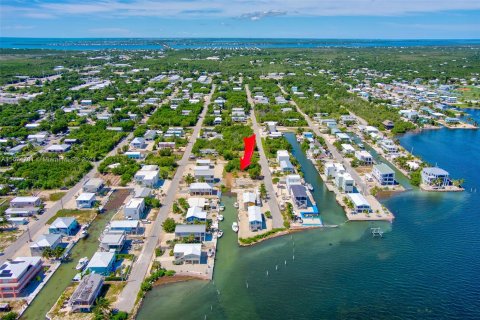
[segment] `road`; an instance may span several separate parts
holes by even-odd
[[[318,128],[318,127],[312,120],[309,116],[302,111],[293,99],[289,103],[296,108],[299,113],[303,115],[309,126],[314,132],[318,136],[323,137],[328,148],[331,153],[336,161],[343,164],[346,169],[351,175],[355,181],[357,189],[361,190],[364,195],[368,195],[369,194],[367,186],[357,172],[351,166],[349,162],[345,160],[343,156],[338,152],[337,148],[326,139],[326,135],[322,134]],[[279,87],[284,95],[289,95],[280,84]]]
[[[283,228],[283,217],[280,210],[273,186],[272,178],[267,158],[266,158],[261,139],[260,128],[257,122],[254,110],[254,102],[251,95],[248,85],[245,85],[247,96],[248,101],[252,107],[251,116],[253,127],[254,132],[256,136],[256,142],[260,157],[260,163],[265,186],[268,194],[268,204],[271,212],[272,218],[272,224],[273,228]]]
[[[122,311],[131,312],[134,308],[137,295],[140,289],[141,284],[147,274],[154,252],[159,240],[160,235],[163,231],[162,224],[167,217],[171,209],[173,203],[187,164],[192,151],[193,146],[198,137],[206,115],[211,98],[215,90],[215,85],[212,85],[212,90],[205,100],[204,106],[193,132],[192,137],[187,145],[182,158],[178,163],[179,165],[170,185],[164,201],[155,221],[153,223],[151,234],[147,239],[140,255],[133,265],[129,279],[126,285],[117,299],[115,307]]]
[[[67,191],[60,201],[55,202],[50,208],[46,209],[43,214],[38,216],[38,220],[29,226],[28,231],[23,233],[19,238],[4,250],[4,255],[0,257],[0,265],[8,259],[12,259],[19,250],[23,246],[31,239],[35,239],[37,235],[47,223],[47,221],[63,208],[63,203],[67,203],[80,192],[84,183],[89,179],[94,177],[97,172],[97,168],[101,161],[93,162],[93,167],[77,184]],[[107,154],[107,157],[115,155],[133,136],[133,132],[125,138],[113,149]]]

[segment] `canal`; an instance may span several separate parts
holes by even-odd
[[[113,207],[103,214],[99,214],[91,224],[89,228],[89,237],[82,239],[75,245],[71,251],[71,260],[62,264],[57,270],[37,296],[20,319],[25,320],[34,320],[45,319],[45,316],[56,302],[62,293],[70,284],[72,279],[78,272],[75,268],[79,259],[86,256],[90,259],[98,249],[99,245],[98,239],[105,227],[117,210],[118,208]],[[128,194],[121,192],[114,192],[109,201],[111,203],[122,203]]]

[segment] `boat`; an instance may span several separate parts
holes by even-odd
[[[239,227],[237,222],[233,222],[232,225],[232,229],[234,232],[238,232],[239,231]]]
[[[80,238],[82,239],[88,237],[88,235],[89,235],[87,230],[82,230]]]
[[[80,259],[76,267],[76,270],[83,270],[85,268],[89,261],[88,257],[84,257]]]
[[[213,256],[215,252],[214,249],[210,248],[207,253],[208,257],[212,257]]]
[[[307,183],[306,186],[308,190],[313,191],[314,190],[313,186],[309,183]]]
[[[235,202],[234,205],[235,208],[239,208],[239,206],[238,202]]]
[[[224,216],[222,215],[218,215],[218,219],[219,221],[223,221],[224,220]]]
[[[223,231],[222,230],[218,230],[217,237],[220,238],[223,236]]]
[[[224,211],[225,209],[225,207],[221,202],[219,206],[219,211]]]
[[[82,278],[82,273],[77,273],[72,280],[76,282],[79,282]]]

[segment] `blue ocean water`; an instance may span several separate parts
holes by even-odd
[[[305,169],[307,180],[315,186],[314,196],[323,220],[327,224],[340,224],[339,228],[313,230],[271,240],[249,248],[240,248],[236,245],[235,236],[228,233],[230,220],[234,219],[234,210],[226,212],[225,235],[220,241],[213,282],[193,281],[156,288],[147,295],[137,319],[287,319],[480,319],[480,169],[480,130],[456,130],[440,129],[405,135],[399,139],[402,144],[431,163],[437,163],[457,178],[466,178],[464,193],[426,193],[415,188],[381,200],[397,216],[393,223],[344,222],[344,214],[323,186],[316,184],[318,177],[310,170],[305,158],[301,156],[299,144],[292,140],[294,154]],[[373,238],[370,233],[371,226],[379,226],[386,232],[383,239]],[[471,110],[473,117],[480,120],[480,111]]]
[[[187,38],[183,39],[141,38],[22,38],[0,37],[0,48],[33,49],[74,50],[99,50],[110,49],[133,50],[147,50],[168,48],[179,49],[224,48],[311,48],[334,47],[407,47],[430,46],[463,46],[480,45],[480,39],[452,40],[380,40],[358,39],[255,39],[233,38]]]

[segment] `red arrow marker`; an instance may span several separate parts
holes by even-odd
[[[248,167],[251,163],[251,158],[252,158],[255,146],[255,134],[252,135],[252,136],[244,138],[244,155],[240,160],[240,169],[243,170]]]

